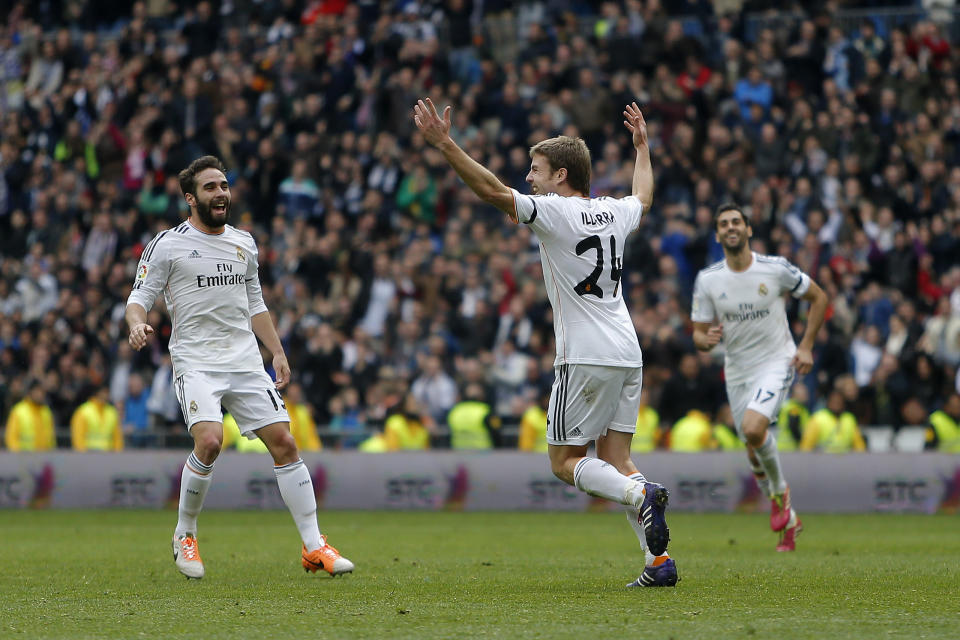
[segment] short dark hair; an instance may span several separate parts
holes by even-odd
[[[568,136],[558,136],[540,142],[530,148],[530,158],[537,154],[544,156],[550,165],[551,171],[557,171],[562,168],[567,169],[567,182],[573,190],[589,196],[591,177],[591,162],[589,149],[582,138]]]
[[[226,174],[226,168],[219,158],[211,155],[207,155],[196,159],[186,168],[181,171],[178,176],[180,187],[184,195],[189,193],[196,196],[196,176],[204,170],[211,168],[217,169]]]
[[[731,202],[722,204],[718,207],[714,215],[713,222],[716,231],[720,215],[728,211],[737,211],[741,216],[745,226],[750,226],[749,220],[740,206]]]

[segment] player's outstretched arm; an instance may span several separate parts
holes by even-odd
[[[284,388],[290,382],[291,371],[280,339],[278,335],[269,311],[264,311],[251,317],[251,325],[255,334],[273,355],[273,366],[276,376],[275,384],[278,389]]]
[[[129,331],[128,342],[134,350],[138,351],[146,345],[153,334],[154,330],[147,322],[147,313],[145,308],[137,303],[128,303],[125,310],[125,318],[128,324]]]
[[[441,117],[430,98],[418,101],[414,108],[414,121],[426,141],[439,150],[450,165],[467,185],[478,197],[505,212],[516,222],[517,218],[512,191],[505,185],[490,171],[474,160],[455,143],[449,134],[451,123],[450,115],[452,107],[446,106]]]
[[[802,298],[812,303],[807,315],[807,322],[804,335],[797,347],[797,351],[793,359],[792,364],[800,375],[808,373],[812,369],[813,363],[812,349],[818,333],[823,323],[829,300],[826,294],[817,283],[811,280],[810,286]]]
[[[648,144],[646,122],[637,104],[633,102],[625,107],[623,114],[625,119],[624,124],[632,135],[632,141],[637,153],[632,183],[632,194],[639,199],[643,205],[645,211],[649,209],[653,202],[654,183],[651,159]]]
[[[709,351],[721,341],[722,337],[722,325],[713,326],[709,323],[701,322],[694,322],[693,339],[695,345],[698,350],[705,351]]]

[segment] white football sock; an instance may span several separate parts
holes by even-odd
[[[599,459],[590,457],[583,457],[576,465],[574,471],[575,486],[589,495],[601,497],[621,504],[639,506],[643,499],[643,485],[623,475],[612,465]]]
[[[775,494],[780,494],[786,491],[787,485],[782,472],[776,440],[772,433],[768,431],[767,436],[763,444],[754,450],[757,457],[764,469],[769,480],[771,490]]]
[[[637,537],[645,555],[645,566],[652,565],[656,557],[649,551],[647,546],[644,528],[639,521],[639,512],[637,508],[632,505],[624,505],[624,510],[628,520]],[[642,473],[638,471],[630,475],[629,478],[639,483],[644,484],[646,480]]]
[[[751,468],[758,486],[761,491],[766,498],[771,498],[772,493],[769,480],[764,469],[761,465],[754,466],[751,461]]]
[[[175,538],[190,532],[196,536],[197,530],[197,519],[203,505],[204,500],[212,480],[213,463],[205,466],[192,451],[182,469],[178,515],[178,520],[175,531]]]
[[[302,459],[293,463],[274,467],[280,493],[294,520],[304,545],[309,552],[322,547],[322,542],[316,515],[317,507],[311,476]]]

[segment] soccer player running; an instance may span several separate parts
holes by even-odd
[[[188,578],[203,578],[204,568],[197,546],[197,518],[210,485],[213,468],[223,442],[222,405],[234,416],[242,433],[249,438],[260,437],[272,455],[280,494],[292,514],[302,540],[301,566],[313,573],[322,568],[333,576],[352,571],[355,566],[336,551],[319,531],[316,515],[317,507],[310,474],[302,460],[289,429],[289,417],[279,391],[289,383],[291,372],[278,334],[262,297],[258,273],[258,250],[252,235],[229,225],[231,194],[222,162],[211,155],[195,159],[179,176],[180,186],[190,210],[188,219],[175,228],[160,232],[144,249],[126,308],[130,345],[138,351],[145,346],[155,332],[146,317],[158,294],[163,291],[173,326],[169,344],[176,391],[194,446],[182,470],[178,520],[172,542],[175,565]],[[276,383],[265,371],[256,338],[272,352]]]
[[[621,293],[621,265],[627,236],[638,227],[642,214],[653,202],[653,176],[645,122],[636,103],[626,106],[624,124],[630,132],[637,153],[631,195],[623,198],[589,198],[591,169],[589,149],[581,139],[564,136],[547,139],[530,148],[531,164],[526,179],[535,195],[524,195],[506,185],[462,150],[450,137],[451,109],[448,105],[440,116],[429,97],[414,106],[414,122],[428,143],[437,148],[458,174],[481,199],[505,212],[513,222],[528,224],[539,240],[545,285],[553,311],[556,340],[555,378],[548,406],[547,441],[552,471],[559,479],[585,492],[623,504],[647,558],[644,571],[630,586],[674,586],[678,579],[675,563],[666,553],[670,534],[664,516],[669,493],[662,485],[646,481],[630,459],[630,447],[639,407],[642,381],[642,354],[632,322]],[[595,441],[597,458],[587,456],[588,446]]]
[[[796,537],[802,529],[802,523],[791,506],[790,491],[782,470],[775,437],[768,427],[778,414],[797,372],[802,375],[809,372],[813,364],[812,345],[823,322],[828,300],[822,289],[807,275],[783,258],[753,253],[748,246],[752,230],[742,210],[737,205],[727,204],[719,207],[714,219],[716,236],[724,251],[725,259],[701,270],[696,277],[692,303],[693,339],[698,350],[709,351],[722,341],[725,347],[724,373],[727,393],[739,436],[745,441],[751,466],[760,489],[771,502],[770,528],[781,535],[776,551],[794,551]],[[810,302],[805,333],[799,345],[795,345],[785,313],[784,292]]]

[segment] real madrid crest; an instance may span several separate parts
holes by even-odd
[[[237,256],[239,260],[244,261],[246,260],[245,252],[239,247],[237,247],[236,250]]]
[[[768,291],[768,290],[765,284],[761,283],[759,286],[758,290],[759,296],[763,296],[767,295]]]
[[[196,401],[191,400],[189,407],[189,411],[191,414],[195,414],[198,410],[198,406],[196,402]]]

